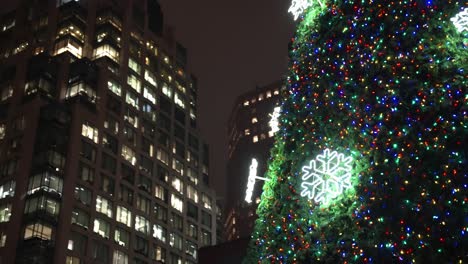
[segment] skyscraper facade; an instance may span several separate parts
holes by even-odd
[[[200,137],[197,126],[197,79],[186,70],[187,53],[183,46],[175,41],[171,30],[164,25],[162,12],[157,0],[107,0],[85,1],[59,0],[10,1],[0,18],[0,263],[60,263],[75,264],[98,263],[161,263],[188,264],[197,262],[197,248],[216,243],[216,196],[209,187],[209,149]]]
[[[236,101],[228,123],[228,132],[229,138],[228,153],[227,176],[227,194],[225,216],[225,237],[227,241],[249,236],[252,230],[255,217],[256,204],[260,195],[263,184],[261,180],[256,180],[254,185],[248,181],[249,174],[256,174],[251,176],[263,177],[266,170],[267,162],[269,158],[270,148],[273,146],[275,129],[275,116],[279,111],[280,97],[283,81],[277,81],[262,87],[257,87],[253,90],[241,95]]]

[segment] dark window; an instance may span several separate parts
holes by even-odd
[[[197,220],[198,218],[198,207],[190,202],[187,202],[187,216],[191,217]]]
[[[76,186],[75,187],[74,196],[76,200],[77,200],[83,204],[89,206],[91,203],[92,197],[92,193],[88,188],[78,185]]]
[[[152,188],[152,183],[151,179],[145,176],[140,174],[138,184],[138,188],[147,192],[150,193]]]
[[[154,207],[155,213],[155,215],[156,219],[162,222],[167,223],[167,217],[168,211],[167,213],[167,208],[161,205],[157,204],[156,203]]]
[[[189,146],[196,150],[198,150],[198,146],[199,142],[196,136],[195,136],[191,134],[189,134]]]
[[[108,92],[107,98],[107,102],[106,106],[108,110],[116,114],[116,115],[120,115],[121,111],[122,103],[117,99],[109,93]]]
[[[118,140],[114,137],[106,133],[104,133],[102,143],[104,147],[105,148],[111,151],[112,153],[117,154],[118,150]]]
[[[183,125],[185,125],[185,119],[186,117],[184,112],[180,109],[176,108],[175,111],[175,119]]]
[[[168,170],[163,167],[164,166],[159,165],[157,166],[158,170],[157,172],[158,176],[158,179],[163,182],[168,182],[169,178],[169,174]]]
[[[176,143],[176,155],[177,155],[181,158],[185,159],[185,146],[184,144],[180,142],[176,142],[175,145]]]
[[[159,128],[162,128],[168,131],[172,130],[171,129],[171,122],[170,118],[163,114],[160,114],[157,120],[157,124]]]
[[[69,242],[70,240],[71,241],[72,251],[73,251],[80,255],[85,255],[86,253],[86,251],[87,237],[79,233],[75,232],[72,231],[70,237]],[[69,243],[70,246],[70,242]]]
[[[180,140],[185,141],[185,130],[181,127],[179,125],[175,125],[174,132],[175,137],[179,138]]]
[[[79,171],[80,175],[80,179],[87,182],[92,183],[93,183],[94,179],[94,169],[87,165],[81,162],[80,163]]]
[[[150,174],[148,175],[152,175],[153,171],[153,163],[150,159],[143,155],[141,155],[140,158],[140,170],[144,172]]]
[[[105,263],[109,263],[109,249],[107,245],[97,240],[93,240],[92,252],[92,256],[94,260],[100,262]]]
[[[131,167],[126,165],[122,163],[121,164],[121,172],[122,178],[133,185],[135,182],[135,172]]]
[[[130,188],[122,184],[120,186],[119,198],[120,200],[125,202],[131,206],[133,205],[133,190]]]
[[[86,229],[88,229],[89,225],[89,214],[81,209],[75,208],[72,212],[71,223],[82,227]]]
[[[127,125],[125,125],[123,131],[124,137],[128,142],[134,146],[136,145],[136,134],[134,130],[131,126]]]
[[[102,167],[103,169],[108,171],[115,175],[116,172],[116,167],[117,167],[116,163],[116,159],[105,153],[102,153]]]
[[[159,100],[160,102],[160,107],[161,111],[162,111],[168,114],[169,115],[171,115],[171,112],[172,104],[167,98],[160,96]]]
[[[92,162],[94,162],[96,157],[96,149],[91,144],[84,141],[82,141],[82,143],[81,156],[86,159]]]
[[[202,211],[202,224],[206,225],[207,226],[211,227],[212,223],[212,219],[210,214],[204,211]]]
[[[101,184],[100,189],[105,192],[112,196],[114,193],[114,180],[111,178],[105,175],[101,174]]]
[[[141,211],[144,212],[149,215],[151,212],[151,201],[143,196],[142,195],[138,195],[136,203],[136,207]]]
[[[148,255],[148,248],[149,250],[148,242],[147,240],[141,237],[137,236],[135,236],[135,241],[134,248],[135,252],[139,253],[146,256]]]
[[[179,215],[175,213],[172,213],[171,221],[172,227],[182,232],[183,232],[183,218]]]
[[[169,147],[169,141],[170,143],[169,136],[169,135],[161,131],[160,132],[158,138],[158,143],[162,146]]]
[[[153,138],[155,134],[155,129],[153,125],[148,121],[144,119],[143,119],[141,123],[141,129],[142,133],[151,138]]]

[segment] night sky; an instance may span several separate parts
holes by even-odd
[[[241,94],[260,86],[268,84],[284,77],[287,69],[288,56],[288,43],[294,33],[294,21],[291,14],[287,12],[291,1],[287,0],[190,0],[159,0],[163,9],[165,23],[174,27],[176,39],[188,49],[189,69],[199,80],[199,126],[205,139],[210,145],[211,157],[211,184],[217,191],[220,196],[224,195],[225,160],[227,155],[227,121],[235,99]]]

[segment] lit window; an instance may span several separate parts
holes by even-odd
[[[0,140],[4,138],[6,134],[6,125],[4,123],[0,123]]]
[[[269,137],[273,137],[275,132],[271,131],[269,131],[268,134]]]
[[[120,251],[116,250],[114,250],[113,259],[113,264],[128,264],[128,256],[124,253]]]
[[[12,54],[16,54],[21,52],[25,50],[29,45],[30,44],[26,41],[24,42],[23,42],[19,44],[18,45],[13,51]]]
[[[84,41],[84,35],[83,33],[78,26],[77,26],[70,23],[63,25],[58,31],[57,35],[57,39],[61,37],[66,37],[64,36],[70,35],[82,42]]]
[[[136,217],[135,215],[135,230],[136,230],[145,234],[149,235],[150,233],[150,225],[149,221],[145,218],[137,215]]]
[[[131,109],[126,109],[124,116],[124,120],[131,124],[133,127],[138,128],[138,118],[137,114],[136,114],[129,110]]]
[[[272,96],[271,91],[267,91],[266,94],[266,98],[270,98]]]
[[[246,136],[249,135],[250,135],[250,129],[246,129],[245,128],[244,133]]]
[[[258,137],[256,134],[253,138],[253,142],[256,143],[254,142],[258,142]]]
[[[160,148],[158,148],[156,152],[156,155],[157,159],[164,163],[164,164],[169,165],[169,154],[165,151]]]
[[[98,195],[96,199],[96,211],[102,213],[107,216],[111,218],[112,218],[112,203],[108,200]]]
[[[134,60],[131,58],[129,58],[128,65],[128,67],[134,71],[139,74],[141,70],[141,66]]]
[[[126,103],[133,106],[133,107],[138,108],[138,100],[139,102],[138,98],[137,94],[136,94],[132,92],[128,91],[126,94]]]
[[[138,92],[140,93],[141,91],[141,82],[138,77],[132,74],[129,74],[127,81],[127,82],[131,88],[132,88]]]
[[[92,126],[87,122],[82,125],[82,136],[86,137],[90,139],[95,143],[98,143],[98,129]]]
[[[6,100],[11,97],[12,97],[13,93],[13,86],[10,84],[9,84],[5,86],[7,87],[1,87],[0,96],[0,101],[2,101]]]
[[[0,186],[0,199],[2,199],[8,197],[13,197],[15,193],[15,185],[16,187],[15,181],[8,181],[1,185]]]
[[[94,232],[105,238],[109,238],[110,228],[110,224],[105,221],[101,219],[97,218],[94,221],[93,232]]]
[[[173,193],[171,196],[171,206],[177,210],[181,212],[183,212],[183,203],[182,199],[181,199],[175,195]]]
[[[134,150],[129,147],[125,145],[122,145],[122,157],[132,164],[133,165],[135,165],[137,160],[136,158],[136,154]]]
[[[126,208],[121,206],[117,206],[116,216],[116,220],[119,222],[131,227],[131,221],[132,217],[131,216],[131,212],[127,209]]]
[[[143,97],[147,99],[154,104],[156,104],[156,93],[149,87],[144,87],[143,93]]]
[[[166,96],[171,98],[172,96],[173,90],[172,88],[167,85],[169,84],[163,83],[162,86],[162,91],[165,96],[166,94]]]
[[[157,87],[156,77],[154,76],[155,75],[150,72],[151,71],[146,70],[144,76],[145,80],[152,85]]]
[[[70,98],[79,95],[87,96],[88,98],[91,102],[95,102],[96,98],[96,91],[93,89],[88,85],[83,82],[77,82],[72,84],[67,88],[66,97],[66,98]]]
[[[80,59],[82,56],[82,48],[81,44],[70,37],[66,37],[55,44],[55,50],[54,55],[58,55],[65,52],[69,52]]]
[[[263,93],[262,93],[258,95],[258,101],[262,101],[264,98],[264,97]]]
[[[164,263],[165,263],[166,259],[166,250],[162,247],[158,245],[156,245],[154,249],[154,260]]]
[[[74,196],[76,200],[77,200],[83,204],[86,205],[90,205],[91,203],[92,195],[91,191],[84,187],[78,185],[76,186],[75,187]]]
[[[52,236],[52,229],[50,226],[38,223],[33,223],[35,224],[30,224],[26,226],[25,230],[24,239],[37,238],[44,240],[51,240]]]
[[[202,194],[202,200],[203,206],[207,209],[211,209],[212,207],[212,200],[207,194],[203,193]]]
[[[9,222],[11,214],[11,204],[2,204],[4,205],[0,205],[0,223],[7,222]]]
[[[108,80],[107,85],[108,83],[108,89],[110,90],[117,95],[121,96],[121,87],[119,83],[113,80]]]
[[[198,184],[198,182],[197,171],[192,168],[189,167],[187,170],[187,175],[189,180],[196,185]]]
[[[160,240],[161,241],[165,243],[166,241],[166,229],[163,227],[157,224],[154,224],[153,227],[153,237]]]
[[[258,122],[258,119],[255,117],[253,117],[251,122],[253,123],[251,124],[254,124]]]
[[[243,104],[245,106],[247,106],[251,103],[249,101],[245,101]]]
[[[17,21],[13,18],[9,18],[9,19],[5,21],[2,25],[0,29],[3,31],[7,31],[9,29],[14,27],[16,22]]]
[[[182,97],[177,93],[175,93],[174,101],[176,105],[180,106],[181,108],[185,109],[185,103]]]
[[[111,46],[107,44],[100,46],[95,49],[94,48],[93,56],[95,59],[103,57],[107,57],[118,63],[119,61],[119,53],[116,49]]]
[[[198,193],[196,189],[192,186],[191,185],[187,185],[187,196],[188,198],[193,200],[196,203],[198,203]]]
[[[183,162],[175,158],[173,159],[172,168],[181,175],[185,174],[184,173],[184,166]]]
[[[4,247],[6,243],[7,235],[2,231],[0,231],[0,248]]]
[[[274,90],[274,95],[278,95],[279,94],[279,90]]]
[[[263,132],[260,136],[261,141],[262,140],[266,138],[266,136]]]
[[[254,98],[250,100],[252,101],[251,102],[252,104],[256,102],[256,100],[258,99]]]
[[[168,200],[167,199],[167,191],[164,187],[157,185],[156,184],[154,189],[155,191],[154,196],[164,201]]]
[[[28,194],[32,194],[40,190],[45,190],[43,191],[57,193],[60,195],[62,194],[63,184],[63,180],[55,175],[54,175],[49,172],[42,172],[44,173],[37,174],[31,177],[30,176],[28,187]]]
[[[175,177],[174,177],[172,181],[172,187],[178,191],[179,193],[183,194],[183,184],[181,180],[179,178]]]
[[[80,264],[81,262],[79,258],[74,256],[68,256],[67,255],[65,264]]]

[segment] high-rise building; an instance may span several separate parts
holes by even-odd
[[[276,124],[275,117],[279,112],[280,93],[282,89],[283,81],[278,81],[262,87],[259,87],[242,95],[237,99],[230,117],[228,125],[229,140],[228,151],[227,178],[227,194],[225,216],[225,239],[232,240],[249,236],[252,230],[255,218],[256,205],[260,196],[263,182],[257,179],[255,185],[248,184],[249,174],[253,174],[252,176],[263,177],[266,171],[271,148],[274,142],[274,136]]]
[[[161,8],[156,0],[102,0],[84,1],[62,0],[23,0],[9,2],[0,19],[0,263],[64,263],[71,264],[102,263],[162,263],[185,264],[197,262],[197,248],[216,243],[216,196],[208,186],[209,155],[207,146],[200,137],[197,127],[197,80],[185,70],[187,55],[184,47],[175,42],[170,31],[164,26]]]

